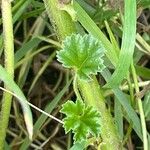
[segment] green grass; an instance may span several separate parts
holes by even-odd
[[[4,145],[4,149],[19,149],[23,150],[30,149],[38,149],[38,147],[46,149],[81,149],[89,145],[89,149],[95,148],[96,149],[118,149],[111,146],[106,147],[102,145],[108,142],[103,134],[103,127],[99,139],[91,138],[85,143],[77,143],[73,146],[72,132],[66,135],[62,126],[60,123],[33,108],[28,106],[32,104],[57,118],[61,121],[65,117],[59,112],[63,104],[69,99],[76,100],[75,95],[73,90],[72,79],[74,75],[73,71],[63,68],[56,58],[56,51],[63,47],[62,42],[67,36],[73,33],[90,34],[100,41],[101,41],[105,49],[104,63],[106,67],[102,72],[97,74],[92,83],[80,83],[77,87],[82,98],[86,99],[88,104],[98,108],[104,120],[111,119],[116,123],[109,127],[102,120],[101,126],[107,127],[105,132],[111,133],[110,137],[117,143],[119,138],[119,143],[125,148],[130,150],[134,145],[134,149],[142,149],[147,150],[150,146],[150,131],[149,127],[150,117],[150,100],[149,96],[150,72],[149,66],[150,38],[148,28],[150,24],[148,16],[150,12],[150,2],[147,0],[126,0],[124,10],[122,6],[118,5],[119,10],[115,9],[109,2],[84,0],[76,0],[71,6],[76,13],[76,21],[71,18],[70,13],[60,9],[63,5],[59,5],[57,0],[14,0],[10,6],[10,2],[5,8],[1,3],[0,28],[2,32],[0,36],[0,54],[1,58],[0,79],[4,82],[5,88],[9,91],[13,92],[12,104],[10,98],[0,100],[0,117],[3,118],[5,123],[0,122],[0,145]],[[32,121],[31,112],[33,117],[33,139],[29,141],[29,135],[28,131],[32,129],[27,120],[22,117],[27,115]],[[9,20],[5,18],[7,14],[2,12],[8,9]],[[113,127],[120,138],[114,137]],[[2,92],[6,95],[12,96],[7,92]],[[27,99],[29,103],[24,103]],[[136,19],[139,14],[140,18]],[[2,0],[3,5],[5,0]],[[6,133],[3,129],[6,128]],[[6,114],[4,108],[6,108]]]

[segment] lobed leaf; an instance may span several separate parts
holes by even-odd
[[[74,134],[74,141],[76,142],[80,142],[85,141],[86,138],[87,140],[88,135],[91,134],[94,136],[98,136],[100,133],[100,119],[99,121],[100,116],[99,112],[92,107],[90,106],[85,106],[85,105],[81,100],[77,100],[75,103],[71,101],[66,102],[63,106],[61,110],[62,113],[66,115],[67,116],[63,119],[64,123],[64,128],[66,133],[67,133],[72,130]]]
[[[99,41],[92,36],[87,34],[83,36],[82,36],[79,34],[73,34],[70,36],[66,37],[66,38],[63,43],[63,49],[57,52],[57,55],[58,61],[62,63],[64,67],[68,68],[72,68],[76,71],[79,78],[85,80],[91,80],[90,75],[95,74],[102,71],[103,70],[105,66],[104,66],[102,57],[104,54],[104,48],[100,41]]]

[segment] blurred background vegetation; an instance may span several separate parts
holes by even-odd
[[[61,43],[58,42],[57,36],[49,19],[45,9],[45,6],[42,0],[14,0],[12,3],[12,10],[13,20],[15,52],[15,80],[18,85],[23,91],[30,102],[41,109],[61,119],[64,117],[59,112],[62,104],[68,99],[74,99],[74,93],[72,87],[70,86],[71,73],[64,69],[56,60],[56,50],[60,48]],[[13,101],[11,111],[5,146],[6,150],[12,149],[15,150],[19,149],[23,150],[30,149],[61,150],[69,149],[72,145],[72,134],[65,135],[64,130],[60,124],[37,111],[32,109],[34,125],[34,141],[29,141],[23,117],[21,108],[17,101]],[[137,0],[137,28],[136,45],[134,55],[134,62],[138,78],[140,89],[141,91],[138,96],[142,99],[145,114],[147,129],[150,133],[150,67],[150,18],[150,0]],[[76,0],[102,31],[109,39],[109,35],[105,20],[106,20],[119,46],[120,46],[122,38],[122,23],[121,14],[123,15],[124,5],[122,0]],[[108,109],[114,116],[121,137],[125,148],[130,150],[139,149],[143,149],[142,142],[140,138],[134,130],[133,125],[130,121],[128,116],[124,110],[125,105],[123,108],[118,102],[113,100],[119,99],[111,91],[104,88],[103,91],[105,96]],[[132,94],[132,98],[128,86],[129,83],[125,81],[121,86],[124,95],[127,99],[138,116],[139,116],[137,105],[132,103],[137,95]],[[0,15],[0,54],[1,58],[0,61],[2,65],[4,63],[3,44],[2,31],[3,33],[1,14]],[[80,23],[78,21],[76,24],[78,32],[82,33],[86,32]],[[106,59],[106,64],[111,72],[115,69],[110,62]],[[100,74],[97,77],[102,86],[106,83],[104,79]],[[150,144],[150,136],[148,133],[148,139]],[[95,149],[92,145],[88,149]],[[131,81],[132,84],[132,78],[128,77]],[[2,90],[0,93],[2,97]]]

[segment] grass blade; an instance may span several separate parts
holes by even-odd
[[[18,10],[13,16],[13,23],[15,23],[20,17],[24,12],[28,6],[30,3],[31,5],[32,0],[27,0],[23,3],[25,4],[22,4]]]
[[[131,106],[128,99],[126,97],[124,93],[118,88],[114,88],[112,89],[115,96],[116,96],[116,101],[117,99],[122,106],[126,112],[129,119],[128,118],[129,123],[131,121],[133,125],[133,128],[137,134],[141,139],[142,141],[142,134],[140,121],[137,115],[134,110]],[[109,71],[105,69],[105,72],[102,72],[102,74],[106,81],[108,81],[110,77],[110,73]]]
[[[53,52],[46,61],[40,69],[37,74],[33,80],[33,81],[28,92],[29,94],[35,85],[37,81],[42,74],[50,63],[51,63],[56,54],[56,52]]]
[[[2,80],[5,84],[12,92],[16,94],[19,99],[18,100],[22,107],[25,120],[26,125],[29,135],[30,139],[32,139],[33,130],[33,126],[32,115],[30,108],[26,102],[24,101],[28,101],[27,100],[22,92],[15,82],[13,80],[11,77],[1,65],[0,66],[0,80]]]
[[[118,60],[118,58],[116,52],[114,50],[112,45],[105,35],[104,35],[97,25],[95,23],[83,9],[77,2],[74,2],[74,6],[75,10],[77,13],[77,18],[78,20],[86,30],[96,38],[101,41],[104,46],[106,50],[106,56],[109,58],[113,65],[117,65],[116,64]]]
[[[20,49],[15,53],[15,64],[23,57],[27,54],[28,50],[29,52],[30,50],[35,48],[41,41],[41,40],[35,37],[35,38],[32,39],[26,43],[24,43]]]
[[[136,64],[135,68],[138,76],[140,76],[146,79],[150,79],[150,69],[148,68],[137,65]]]
[[[133,54],[135,45],[136,33],[136,0],[126,0],[125,3],[125,15],[124,19],[123,32],[122,43],[121,50],[118,63],[116,69],[111,78],[106,85],[108,87],[117,87],[121,82],[127,74],[128,71],[131,63],[133,59]]]
[[[122,107],[119,101],[120,100],[116,100],[115,98],[115,106],[114,110],[115,116],[115,121],[117,128],[119,132],[119,137],[120,135],[121,140],[123,140],[123,135],[124,137],[123,130],[123,116]]]
[[[56,95],[54,99],[47,105],[44,111],[48,113],[51,113],[55,107],[56,107],[58,103],[61,99],[63,95],[64,95],[68,88],[71,83],[72,80],[70,80],[66,85],[58,94],[59,95]],[[34,125],[34,134],[35,132],[34,137],[36,137],[38,135],[39,131],[41,128],[43,124],[46,120],[46,119],[49,117],[43,114],[41,114],[41,115],[38,119]],[[26,137],[24,140],[23,144],[21,145],[20,150],[24,150],[28,149],[28,148],[31,143],[31,141],[28,141],[30,140]]]

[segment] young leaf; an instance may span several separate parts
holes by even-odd
[[[73,34],[70,36],[66,37],[66,38],[63,43],[63,49],[58,52],[57,51],[57,55],[58,61],[62,63],[64,67],[68,68],[72,68],[76,71],[79,78],[82,79],[87,80],[91,79],[90,76],[92,74],[97,74],[97,72],[101,72],[104,67],[102,56],[104,55],[104,48],[102,44],[96,39],[90,35],[85,34],[87,35],[82,36],[78,34]]]
[[[100,116],[99,112],[92,107],[90,106],[85,106],[85,105],[81,100],[77,100],[75,103],[71,101],[66,102],[63,106],[61,110],[62,113],[66,115],[67,116],[63,119],[64,123],[64,128],[66,133],[67,133],[72,130],[74,134],[74,141],[77,142],[81,142],[87,139],[88,135],[91,134],[94,136],[98,136],[100,133]]]

